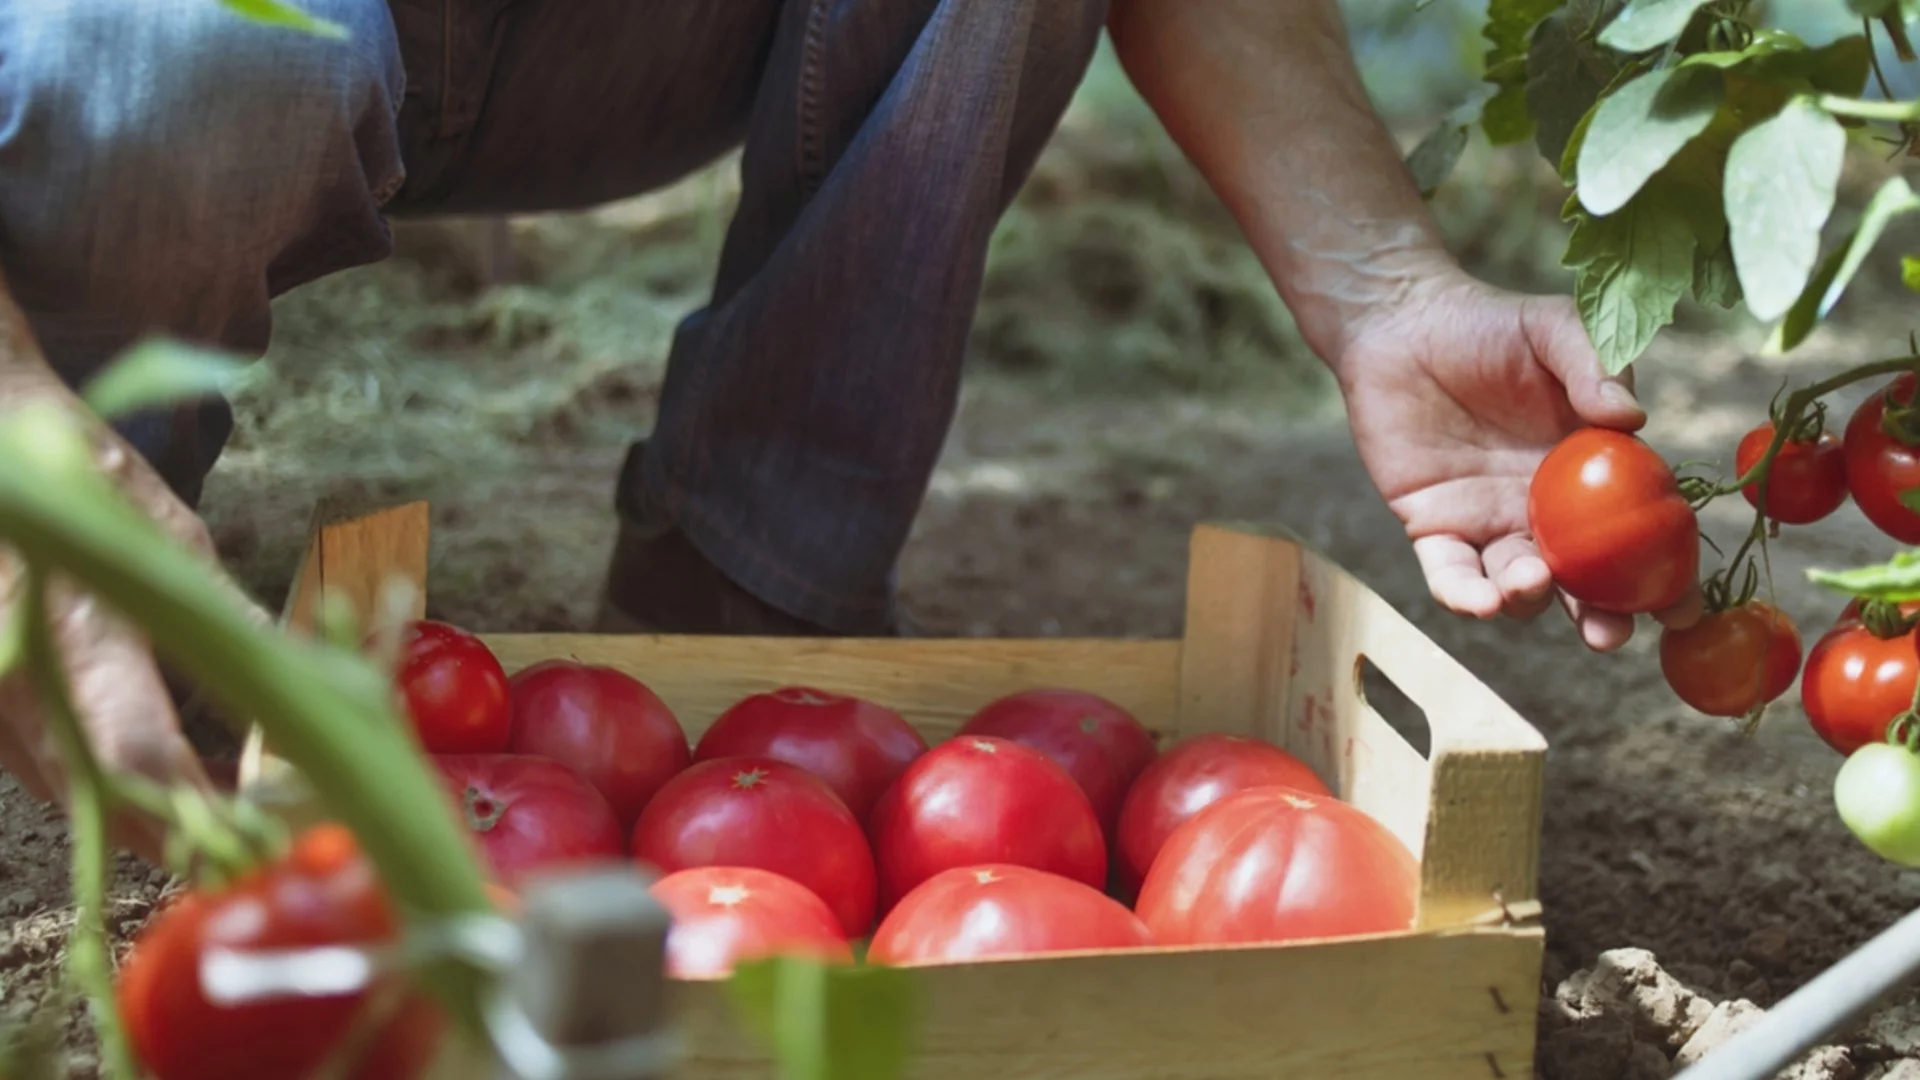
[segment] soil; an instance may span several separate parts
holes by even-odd
[[[1586,653],[1556,610],[1530,624],[1469,622],[1438,611],[1427,597],[1407,540],[1360,468],[1334,400],[1270,295],[1248,285],[1248,261],[1216,205],[1159,159],[1067,133],[1014,214],[990,284],[964,401],[900,573],[905,602],[930,635],[1148,636],[1180,632],[1188,530],[1207,518],[1282,522],[1359,575],[1514,705],[1550,739],[1541,884],[1549,936],[1539,1076],[1561,1080],[1663,1076],[1920,904],[1920,873],[1891,868],[1860,848],[1834,816],[1829,788],[1840,760],[1812,735],[1791,691],[1752,735],[1688,711],[1664,686],[1648,629],[1613,657]],[[671,321],[699,300],[725,174],[656,198],[584,215],[516,223],[520,279],[509,288],[484,289],[468,234],[452,224],[403,230],[400,256],[288,296],[262,381],[240,396],[241,433],[209,486],[205,509],[228,565],[269,604],[284,594],[314,500],[342,496],[434,499],[433,614],[485,631],[586,629],[611,529],[608,491],[626,437],[646,429]],[[1905,347],[1895,302],[1866,283],[1838,322],[1786,362],[1756,360],[1757,332],[1692,313],[1638,365],[1638,387],[1655,415],[1647,437],[1672,460],[1726,459],[1788,372],[1800,381]],[[63,820],[0,779],[0,1005],[25,1009],[49,994],[69,923]],[[1778,596],[1811,645],[1841,604],[1804,581],[1803,568],[1880,560],[1892,548],[1849,506],[1825,523],[1785,534],[1771,546]],[[1514,189],[1486,181],[1441,207],[1458,249],[1488,278],[1562,289],[1536,251],[1561,234],[1509,222]],[[1824,1050],[1802,1075],[1837,1079],[1885,1074],[1913,1047],[1912,998],[1900,998],[1866,1027]],[[135,928],[167,886],[165,874],[123,859],[111,903],[116,934]],[[1748,518],[1737,499],[1705,515],[1717,540],[1736,540]],[[1521,187],[1550,222],[1557,191]]]

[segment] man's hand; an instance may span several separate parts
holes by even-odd
[[[50,615],[74,704],[102,763],[110,771],[135,773],[161,783],[209,784],[198,758],[180,731],[175,709],[146,641],[129,624],[70,583],[56,579],[49,584]],[[163,530],[215,563],[214,548],[205,526],[133,449],[91,415],[42,360],[21,316],[0,281],[0,414],[31,401],[54,401],[84,418],[101,470]],[[64,803],[66,790],[63,762],[45,725],[42,707],[26,672],[17,670],[0,680],[0,765],[41,798]],[[113,823],[116,843],[152,860],[160,859],[164,834],[158,822],[124,816]],[[18,558],[0,548],[0,612],[18,599],[20,568]],[[271,619],[248,599],[249,610],[264,627]]]
[[[1565,435],[1586,425],[1636,430],[1646,419],[1627,382],[1607,378],[1571,303],[1565,299],[1525,296],[1494,289],[1460,272],[1443,270],[1421,280],[1401,305],[1362,325],[1337,363],[1355,442],[1363,462],[1393,511],[1405,523],[1433,597],[1452,612],[1484,619],[1503,614],[1529,620],[1549,606],[1558,591],[1529,534],[1526,511],[1529,482],[1545,454]],[[1631,617],[1589,610],[1563,593],[1557,594],[1591,649],[1617,650],[1633,632]],[[1697,589],[1675,609],[1655,615],[1662,622],[1685,627],[1698,618],[1701,600]]]

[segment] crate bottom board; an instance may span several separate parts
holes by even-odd
[[[1536,928],[1504,928],[1336,941],[1291,947],[1121,953],[918,969],[920,1018],[909,1076],[915,1080],[1236,1080],[1522,1080],[1531,1076],[1544,934]],[[691,1080],[764,1080],[775,1075],[756,1041],[736,1025],[723,983],[676,983],[674,1011],[688,1054],[673,1075]]]

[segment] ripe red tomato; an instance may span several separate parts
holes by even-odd
[[[1093,693],[1066,689],[1034,689],[1002,697],[977,711],[960,730],[959,734],[1003,737],[1040,751],[1065,769],[1086,793],[1105,834],[1111,835],[1126,791],[1157,753],[1153,736],[1143,724],[1117,705]]]
[[[698,762],[726,757],[766,756],[803,768],[824,780],[863,824],[876,800],[909,764],[928,749],[924,737],[896,712],[868,701],[806,687],[788,687],[747,697],[723,712],[700,740],[693,756]]]
[[[497,658],[478,637],[447,623],[423,620],[411,623],[403,632],[395,677],[405,714],[410,718],[427,753],[492,753],[504,751],[510,738],[511,720],[508,680]]]
[[[1694,626],[1683,630],[1663,629],[1660,644],[1660,669],[1678,697],[1692,708],[1711,716],[1739,717],[1785,693],[1800,670],[1803,643],[1789,616],[1764,601],[1752,600],[1742,606],[1704,615]]]
[[[1042,753],[1009,740],[990,736],[963,736],[941,743],[915,761],[875,804],[870,827],[880,878],[880,906],[883,913],[919,884],[944,870],[990,863],[1010,863],[1053,872],[1096,888],[1103,886],[1108,866],[1104,838],[1089,800],[1067,772]]]
[[[738,757],[697,763],[668,782],[641,815],[633,835],[633,856],[667,873],[698,866],[746,866],[786,875],[819,895],[834,913],[846,938],[862,937],[873,925],[876,899],[875,862],[859,821],[825,782],[797,766],[765,757]]]
[[[1566,437],[1545,457],[1531,481],[1528,503],[1529,525],[1542,557],[1562,590],[1595,609],[1628,614],[1658,611],[1677,603],[1694,584],[1698,571],[1700,543],[1696,516],[1666,462],[1643,441],[1625,432],[1587,427]]]
[[[512,888],[530,871],[586,861],[621,858],[626,854],[625,833],[605,798],[576,771],[551,759],[519,754],[440,755],[432,759],[443,775],[463,820],[477,841],[496,878]]]
[[[1767,483],[1767,517],[1785,524],[1802,525],[1819,521],[1837,510],[1847,500],[1846,460],[1841,439],[1830,431],[1823,431],[1816,440],[1789,439],[1783,443],[1770,468]],[[1738,443],[1736,451],[1736,476],[1743,475],[1758,463],[1775,436],[1775,426],[1767,421],[1749,431]],[[1743,487],[1743,495],[1754,508],[1760,506],[1760,486],[1757,482]]]
[[[1327,785],[1300,759],[1272,744],[1249,737],[1210,733],[1191,737],[1166,750],[1140,774],[1125,798],[1118,819],[1115,847],[1118,886],[1124,896],[1134,895],[1167,838],[1189,818],[1225,796],[1248,788],[1274,785],[1287,786],[1313,795],[1330,795]]]
[[[164,908],[138,933],[117,977],[116,996],[135,1055],[153,1080],[255,1080],[262,1077],[308,1077],[335,1053],[371,999],[385,987],[323,996],[284,997],[233,1003],[211,1001],[202,980],[202,960],[212,951],[268,951],[339,945],[384,945],[396,940],[401,924],[371,864],[364,859],[350,830],[326,823],[300,834],[285,859],[263,866],[220,891],[189,891]],[[401,1008],[381,1025],[357,1067],[343,1073],[355,1080],[403,1080],[423,1074],[439,1048],[445,1016],[426,995],[410,993]]]
[[[1904,373],[1858,406],[1848,422],[1843,441],[1847,481],[1850,493],[1865,517],[1885,534],[1905,544],[1920,544],[1920,514],[1900,504],[1901,493],[1920,487],[1920,447],[1911,446],[1884,430],[1882,422],[1888,397],[1900,406],[1912,403],[1916,380],[1912,373]]]
[[[594,785],[606,798],[624,829],[630,829],[658,788],[692,762],[687,735],[667,705],[642,682],[613,668],[551,659],[521,670],[511,678],[512,730],[509,751],[546,757],[565,763]]]
[[[1239,791],[1204,809],[1172,834],[1148,873],[1135,909],[1158,945],[1188,945],[1287,941],[1409,929],[1416,914],[1420,885],[1420,866],[1406,846],[1375,819],[1347,803],[1278,786]]]
[[[835,916],[820,897],[791,878],[758,868],[709,866],[684,869],[660,878],[650,890],[671,915],[672,921],[667,940],[667,970],[670,977],[684,979],[724,979],[738,963],[776,955],[805,956],[828,962],[852,963],[852,950]]]
[[[898,966],[966,962],[986,958],[1052,952],[1143,947],[1151,943],[1145,924],[1128,908],[1094,888],[1058,875],[1022,866],[1002,863],[949,869],[927,879],[905,895],[880,924],[867,951],[868,962]]]
[[[1913,630],[1892,638],[1879,638],[1859,621],[1845,620],[1830,629],[1808,652],[1801,680],[1802,705],[1813,730],[1834,749],[1845,756],[1867,744],[1884,741],[1888,724],[1910,706],[1920,668]]]

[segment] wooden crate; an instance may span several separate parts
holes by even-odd
[[[1274,946],[1083,953],[918,969],[924,1006],[912,1076],[929,1080],[1321,1080],[1498,1080],[1531,1077],[1543,942],[1536,891],[1544,739],[1511,708],[1364,584],[1290,537],[1256,527],[1203,524],[1192,535],[1184,638],[1173,640],[895,640],[483,634],[510,672],[551,656],[611,665],[646,681],[697,737],[726,706],[747,694],[797,682],[868,697],[899,710],[934,741],[948,736],[982,703],[1037,684],[1083,688],[1115,700],[1151,727],[1163,745],[1201,731],[1264,737],[1305,759],[1341,796],[1385,823],[1422,861],[1418,924],[1410,932]],[[416,504],[320,528],[289,610],[302,622],[319,590],[344,592],[367,610],[383,573],[425,578],[426,507]],[[720,983],[676,983],[676,1014],[689,1054],[678,1075],[711,1080],[771,1076],[760,1047],[735,1026]],[[1427,716],[1431,749],[1424,757],[1365,700],[1361,674],[1369,661]],[[263,792],[273,786],[277,764],[254,737],[242,766],[244,782]]]

